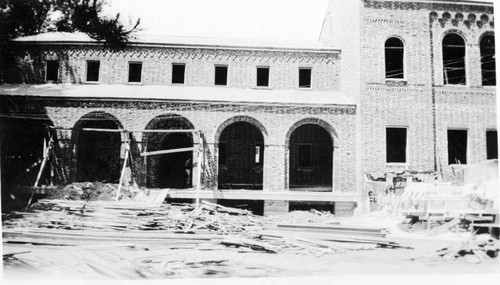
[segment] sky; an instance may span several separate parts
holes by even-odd
[[[321,28],[328,4],[328,0],[108,0],[110,12],[119,12],[123,20],[140,18],[144,33],[159,35],[182,36],[269,39],[314,40],[318,39]]]

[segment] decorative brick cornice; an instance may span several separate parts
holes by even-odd
[[[487,90],[483,90],[473,89],[468,88],[460,90],[458,89],[452,89],[443,87],[441,88],[436,88],[436,93],[439,94],[461,95],[482,96],[491,96],[496,97],[496,92],[493,88],[491,91]]]
[[[477,28],[479,29],[494,28],[494,18],[492,14],[487,14],[485,13],[476,15],[475,13],[471,13],[453,12],[453,14],[447,11],[440,13],[433,11],[429,14],[430,22],[440,26],[443,28],[464,27],[468,29]]]
[[[35,105],[37,110],[47,107],[72,108],[108,108],[145,110],[160,109],[166,111],[193,111],[216,112],[251,113],[297,114],[322,115],[356,115],[356,106],[302,106],[279,104],[281,105],[263,105],[227,103],[195,102],[157,101],[134,101],[102,100],[97,101],[90,99],[73,99],[67,98],[63,99],[59,98],[18,97],[9,97],[13,100],[23,100],[22,106],[23,110],[17,110],[18,113],[29,112]]]
[[[87,46],[76,46],[72,47],[62,46],[45,46],[36,48],[41,50],[43,56],[48,57],[60,56],[88,58],[100,58],[104,59],[109,58],[161,59],[217,61],[224,62],[248,62],[291,63],[302,63],[313,64],[317,63],[328,64],[332,64],[339,60],[340,54],[335,52],[282,51],[243,50],[225,49],[178,48],[146,47],[131,47],[121,51],[113,52],[103,48]]]
[[[364,20],[367,23],[373,23],[392,24],[415,25],[415,24],[419,25],[427,25],[428,23],[424,21],[413,21],[405,19],[382,18],[367,17],[365,17]]]
[[[413,86],[390,86],[378,84],[367,84],[366,89],[368,91],[374,91],[395,92],[406,92],[419,93],[423,93],[429,90],[430,89],[421,88]]]
[[[473,13],[482,13],[493,14],[493,5],[486,6],[479,3],[466,3],[438,3],[413,1],[413,2],[392,1],[374,0],[364,0],[364,8],[377,9],[402,10],[418,10],[441,11],[445,11]]]

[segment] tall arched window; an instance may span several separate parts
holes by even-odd
[[[443,39],[442,45],[443,53],[443,70],[444,84],[448,84],[465,85],[466,83],[465,53],[465,41],[461,36],[457,34],[452,33],[447,35]]]
[[[398,38],[393,37],[388,39],[385,43],[385,73],[387,79],[394,79],[392,78],[400,79],[404,78],[404,45],[402,41]]]
[[[496,73],[495,50],[495,40],[493,35],[486,35],[481,39],[480,44],[481,63],[482,79],[482,86],[496,86]]]

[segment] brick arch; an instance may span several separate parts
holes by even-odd
[[[215,137],[215,143],[217,144],[223,131],[225,128],[233,123],[238,122],[246,122],[251,124],[255,126],[262,132],[264,139],[264,143],[265,145],[268,140],[268,133],[264,125],[257,120],[251,117],[247,116],[237,116],[230,118],[223,122],[219,127],[216,132]]]
[[[311,124],[316,125],[321,127],[329,134],[332,141],[332,148],[333,152],[337,152],[339,148],[340,138],[337,132],[333,126],[327,122],[318,118],[304,118],[291,126],[288,131],[286,135],[285,142],[285,164],[284,162],[285,170],[285,189],[290,189],[290,139],[293,132],[298,128],[304,125]],[[340,163],[339,154],[332,154],[332,179],[331,183],[332,191],[337,191],[338,189],[337,181],[339,181],[340,177],[338,171],[340,168]]]
[[[305,118],[295,123],[288,131],[286,135],[285,141],[285,145],[288,149],[289,143],[289,141],[292,133],[299,127],[306,124],[313,124],[318,125],[322,127],[330,134],[334,148],[338,147],[339,145],[339,137],[337,132],[330,124],[323,120],[318,118]]]
[[[450,34],[456,34],[462,37],[464,41],[465,46],[467,49],[468,40],[468,36],[465,32],[460,29],[455,28],[452,28],[448,29],[441,34],[439,41],[441,47],[444,37]]]
[[[96,111],[84,115],[75,123],[72,138],[75,147],[74,160],[74,168],[75,172],[72,176],[78,181],[99,181],[106,180],[112,182],[119,178],[121,167],[121,150],[122,144],[125,134],[114,132],[85,132],[84,136],[82,130],[84,127],[123,130],[123,125],[117,118],[110,114],[102,111]]]
[[[479,45],[480,45],[480,44],[482,40],[485,36],[491,36],[495,37],[495,35],[494,31],[486,31],[482,33],[477,37],[477,43],[475,44]]]
[[[162,120],[177,119],[178,119],[183,122],[182,123],[181,128],[184,129],[194,129],[194,126],[190,120],[183,116],[178,114],[162,114],[150,119],[144,127],[144,129],[154,129],[156,124]],[[157,120],[157,122],[154,121]]]
[[[84,123],[86,120],[97,119],[103,119],[108,120],[114,122],[118,130],[119,129],[123,129],[123,124],[114,116],[104,111],[95,111],[86,114],[79,118],[75,124],[74,125],[73,129],[74,131],[72,136],[72,140],[75,144],[77,142],[79,135],[79,131],[82,127]]]
[[[193,172],[193,163],[196,158],[195,153],[191,151],[172,154],[168,156],[153,156],[147,157],[143,165],[141,176],[141,180],[146,187],[159,188],[190,188],[193,184],[194,179]],[[144,151],[152,151],[190,147],[194,146],[195,139],[192,133],[155,133],[145,132],[142,137],[142,146]],[[186,118],[182,115],[169,113],[156,116],[149,121],[144,128],[146,130],[189,130],[194,129],[194,125]]]

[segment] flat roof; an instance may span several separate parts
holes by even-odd
[[[23,96],[31,96],[45,98],[95,100],[130,100],[145,101],[152,100],[199,103],[224,103],[231,104],[272,105],[328,107],[340,106],[356,106],[355,100],[338,91],[320,91],[296,89],[286,90],[280,90],[256,88],[241,89],[224,87],[200,87],[157,85],[135,85],[75,84],[5,84],[0,86],[0,95]]]
[[[227,48],[240,49],[286,50],[316,51],[325,52],[340,52],[340,50],[329,47],[317,41],[299,40],[288,40],[254,39],[232,38],[191,37],[155,35],[151,34],[136,34],[138,35],[129,42],[133,45],[160,46],[183,47]],[[67,33],[69,32],[48,32],[35,35],[16,38],[11,42],[30,44],[77,44],[84,45],[89,44],[91,45],[100,44],[100,42],[81,32]]]

